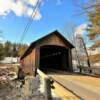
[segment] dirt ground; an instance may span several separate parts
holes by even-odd
[[[38,77],[34,78],[32,77],[28,79],[27,79],[25,83],[26,84],[22,84],[22,82],[17,80],[15,81],[10,81],[10,83],[5,85],[5,88],[4,86],[1,90],[0,88],[0,100],[44,100],[44,95],[38,90],[40,82],[39,83],[39,78]]]
[[[24,83],[23,85],[21,80],[16,80],[18,75],[18,64],[0,64],[0,100],[33,100],[34,97],[34,100],[45,100],[43,99],[44,97],[40,92],[39,90],[38,92],[38,89],[40,85],[39,85],[40,83],[39,78],[35,77],[37,78],[30,77],[32,78],[27,78],[29,79],[25,80],[25,85]]]

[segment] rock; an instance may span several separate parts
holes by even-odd
[[[39,90],[40,84],[40,80],[38,76],[36,77],[31,76],[27,76],[25,79],[25,84],[21,87],[20,87],[22,83],[20,82],[22,81],[15,81],[3,80],[2,79],[1,84],[6,84],[4,85],[6,86],[1,89],[0,90],[1,91],[0,94],[0,100],[44,100],[44,94],[42,94]]]

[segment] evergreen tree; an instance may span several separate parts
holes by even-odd
[[[13,44],[12,55],[13,57],[17,57],[18,56],[17,45],[15,43]]]
[[[18,52],[18,56],[22,56],[23,55],[25,51],[28,47],[26,44],[19,44]]]
[[[13,56],[12,55],[12,48],[13,50],[11,42],[7,41],[5,44],[4,50],[6,58],[7,57]]]
[[[0,59],[1,61],[4,57],[4,51],[3,44],[0,43]]]

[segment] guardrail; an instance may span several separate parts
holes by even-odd
[[[45,96],[45,100],[52,100],[51,89],[51,78],[46,75],[45,73],[38,69],[37,70],[37,74],[44,80],[44,84]]]
[[[81,69],[81,73],[82,71],[86,72],[85,71],[89,72],[92,71],[90,72],[96,74],[100,75],[100,68],[96,67],[88,67],[82,66],[77,68]]]
[[[41,70],[37,69],[37,72],[39,76],[43,79],[44,79],[45,87],[44,86],[45,90],[45,100],[52,100],[53,99],[53,95],[51,95],[51,89],[53,93],[54,91],[55,95],[56,93],[57,99],[62,100],[66,100],[67,98],[71,100],[75,100],[73,99],[78,100],[79,100],[80,97],[75,94],[71,91],[70,91],[64,86],[56,80],[53,78],[48,76],[43,72]]]
[[[99,69],[100,71],[100,68],[98,67],[91,67],[83,66],[79,67],[78,65],[78,69],[79,68],[85,69],[83,68],[88,69]]]

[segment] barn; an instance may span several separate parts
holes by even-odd
[[[63,36],[57,31],[53,31],[55,32],[50,33],[47,35],[39,39],[34,42],[31,43],[29,47],[21,57],[20,59],[22,63],[22,68],[25,73],[29,75],[35,74],[37,68],[39,68],[41,70],[45,72],[49,72],[51,69],[55,70],[68,71],[73,71],[72,62],[72,56],[71,51],[73,47],[74,49],[74,46]]]

